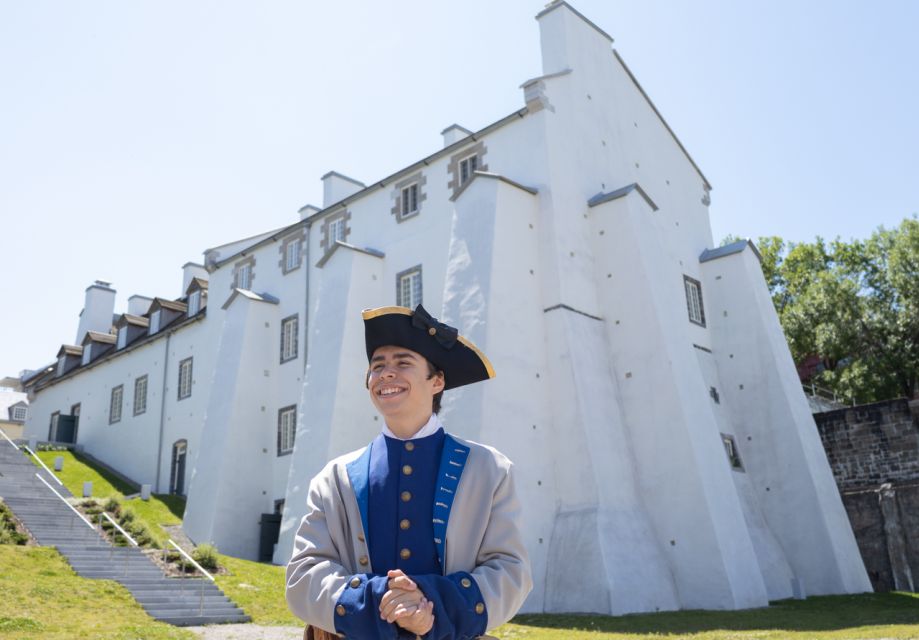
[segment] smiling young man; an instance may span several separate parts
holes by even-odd
[[[529,564],[518,526],[520,505],[515,492],[510,461],[494,449],[447,434],[437,415],[443,391],[491,378],[494,373],[486,357],[454,329],[434,319],[420,305],[414,310],[390,306],[363,312],[368,368],[366,383],[372,402],[384,419],[382,431],[367,447],[332,460],[311,482],[306,513],[297,532],[292,558],[287,569],[287,600],[292,611],[308,623],[307,638],[339,637],[373,639],[424,638],[438,640],[465,640],[479,637],[514,616],[532,587]]]

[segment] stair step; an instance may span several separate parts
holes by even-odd
[[[213,624],[248,623],[252,619],[247,615],[244,614],[236,616],[200,616],[156,617],[159,621],[176,626],[199,626]]]

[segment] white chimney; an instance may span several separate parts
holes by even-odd
[[[322,177],[324,194],[323,203],[323,208],[328,207],[357,192],[365,188],[366,185],[356,180],[334,171],[330,171]]]
[[[148,310],[154,299],[136,294],[128,298],[128,304],[127,313],[136,316],[142,316],[147,313]]]
[[[470,136],[473,132],[459,125],[454,123],[442,131],[444,143],[444,148],[449,146],[464,138]]]
[[[180,293],[180,297],[185,295],[187,289],[193,278],[199,278],[204,280],[208,280],[209,274],[204,266],[193,262],[188,262],[182,267],[183,271],[183,277],[182,288]]]
[[[300,208],[298,212],[302,221],[309,217],[322,210],[320,208],[310,204],[307,204]]]
[[[84,308],[81,312],[75,344],[81,344],[86,332],[91,330],[103,333],[109,333],[112,326],[116,291],[111,287],[109,282],[97,280],[86,289]]]

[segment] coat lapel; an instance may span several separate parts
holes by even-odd
[[[434,533],[434,540],[442,573],[446,574],[445,563],[446,531],[456,491],[467,460],[470,448],[458,442],[448,434],[445,438],[438,475],[438,484],[435,490],[433,515]]]
[[[346,465],[347,472],[359,509],[363,531],[369,549],[369,539],[368,535],[369,529],[368,511],[369,497],[369,472],[372,443],[370,443],[360,456]]]

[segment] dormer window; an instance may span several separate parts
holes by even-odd
[[[127,338],[127,326],[123,326],[118,328],[117,336],[116,349],[122,349],[126,346]]]
[[[201,290],[196,290],[189,294],[188,299],[188,307],[187,314],[189,318],[197,314],[200,310],[201,294]]]
[[[157,309],[150,314],[149,330],[149,334],[152,335],[158,332],[160,327],[161,310]]]
[[[84,345],[83,350],[81,364],[85,366],[85,365],[89,364],[91,357],[91,343],[89,343]]]

